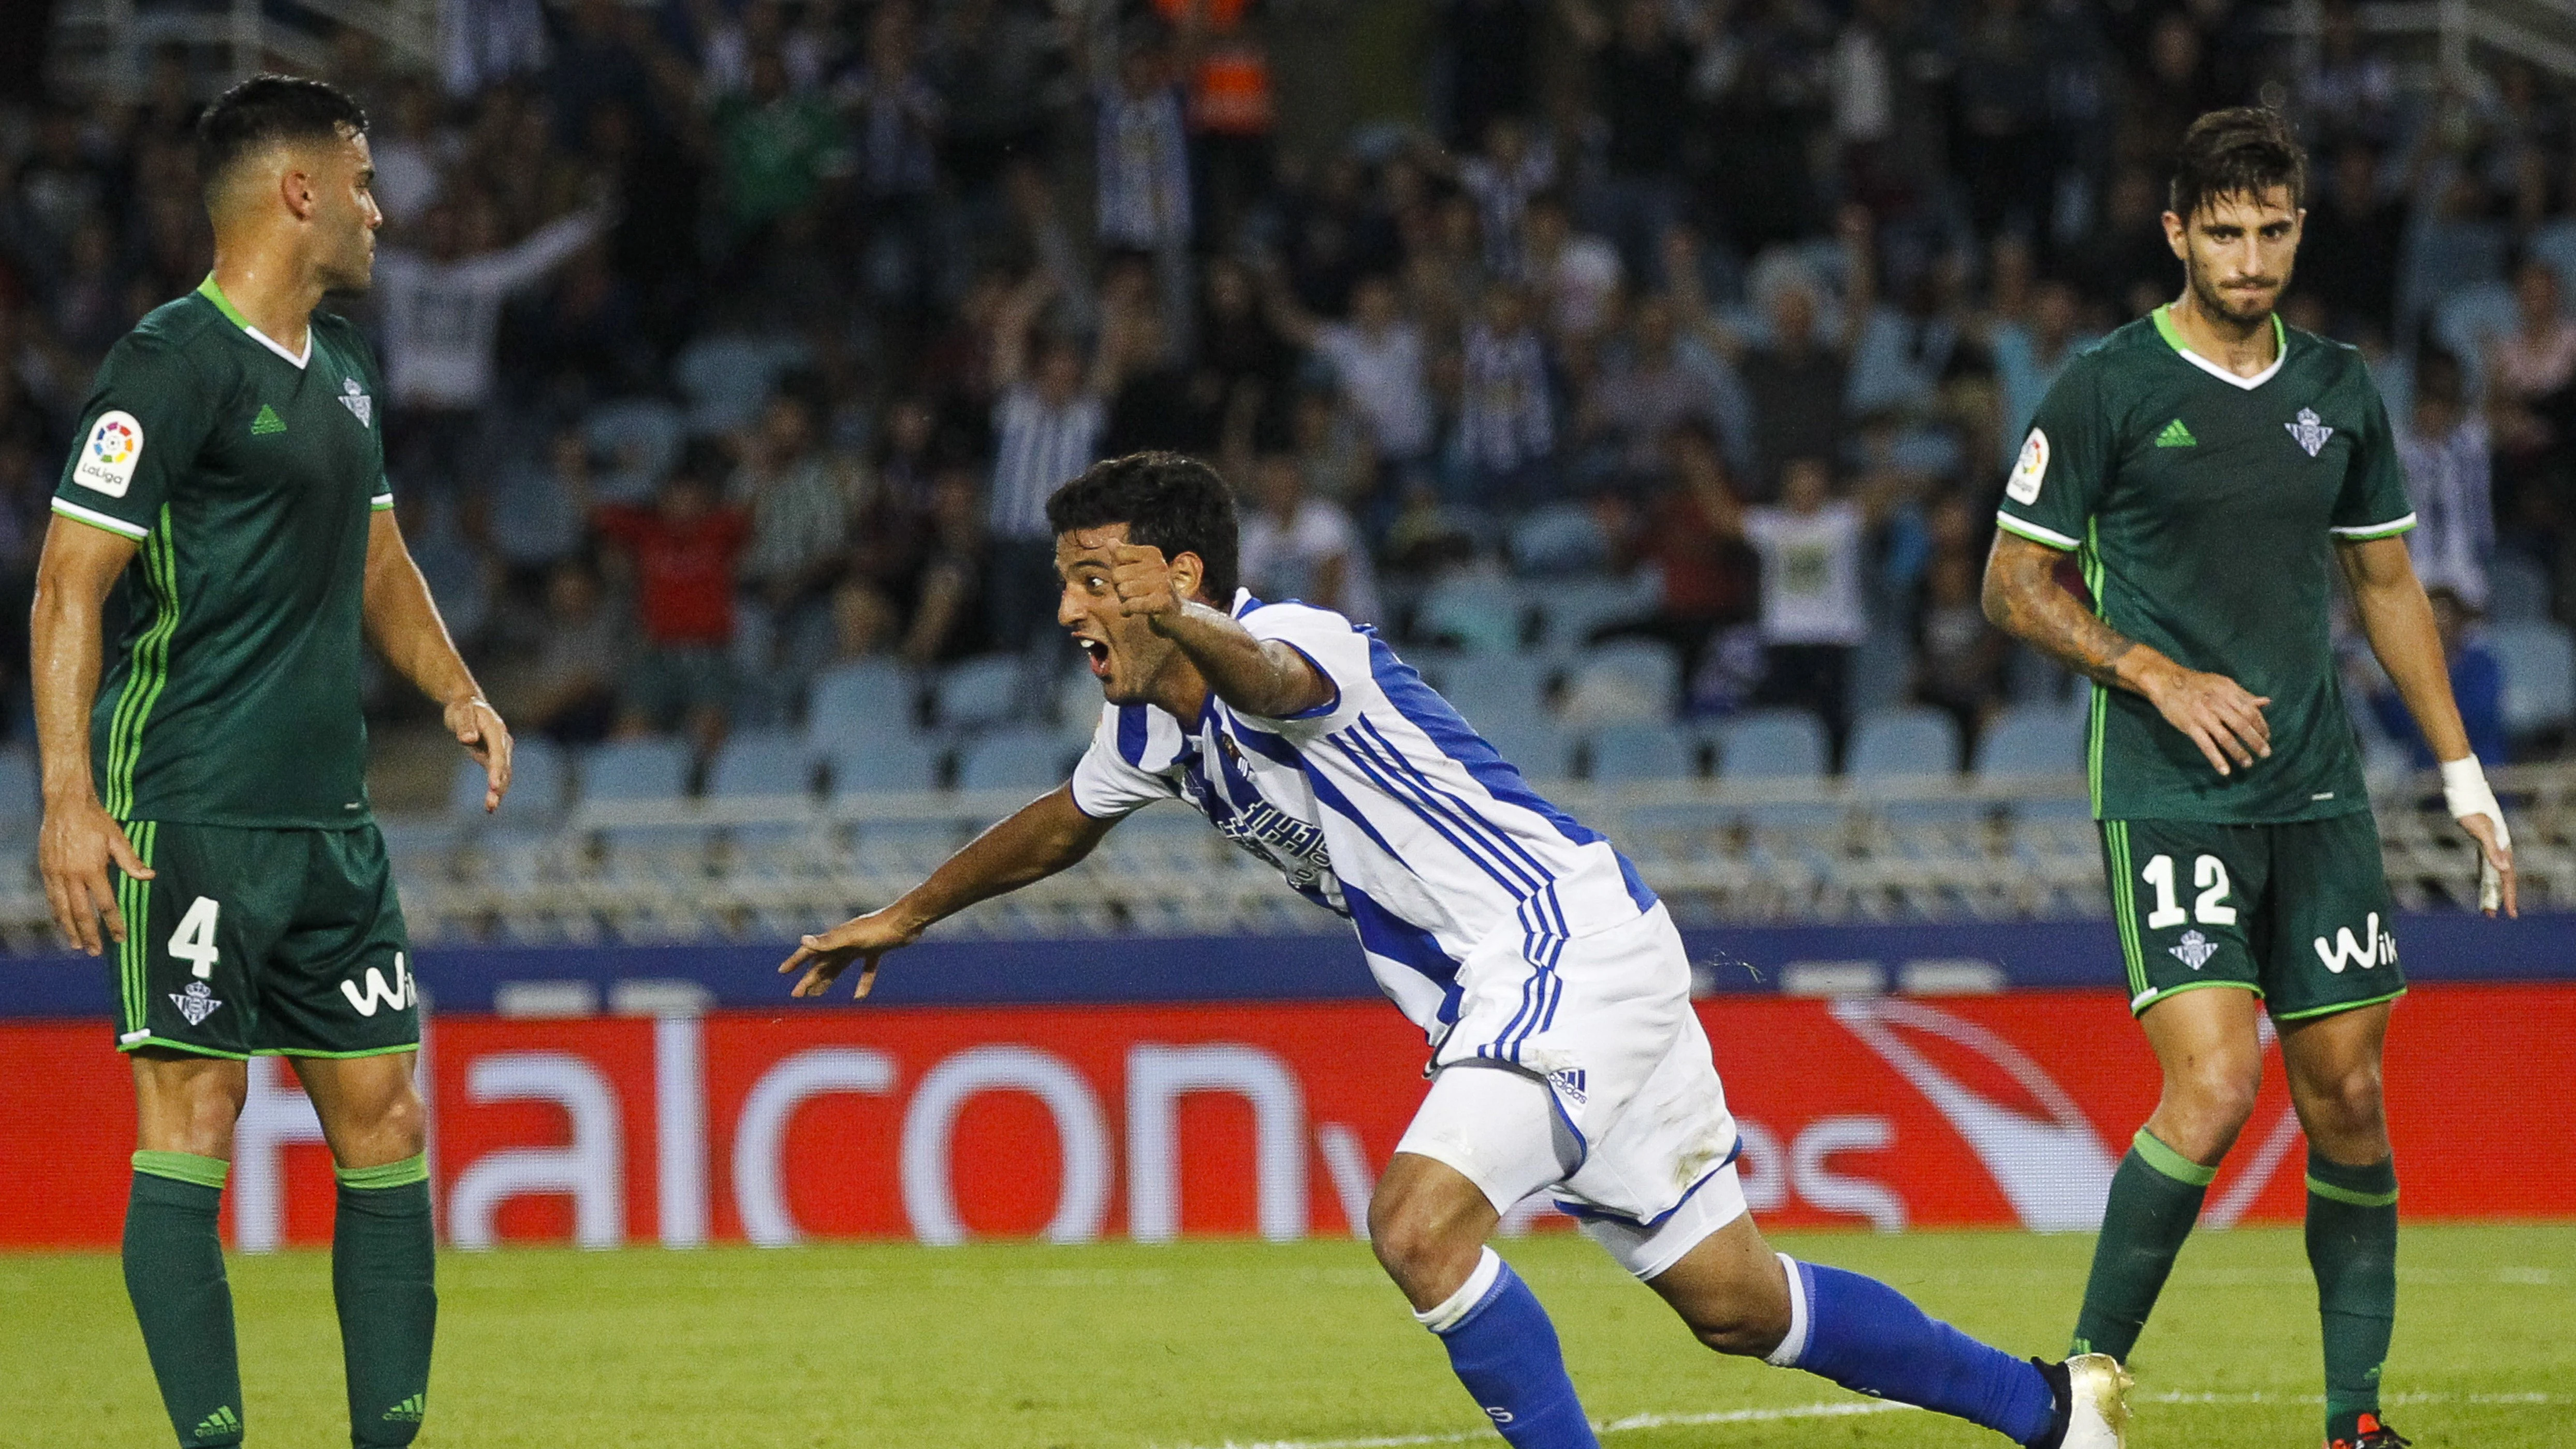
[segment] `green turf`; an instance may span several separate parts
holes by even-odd
[[[422,1446],[524,1449],[672,1444],[724,1449],[1209,1446],[1260,1441],[1478,1435],[1481,1419],[1359,1244],[1166,1246],[837,1246],[784,1251],[514,1251],[443,1258],[441,1346]],[[2530,1449],[2567,1442],[2576,1380],[2576,1226],[2411,1228],[2403,1242],[2401,1319],[2388,1379],[2395,1421],[2424,1446]],[[2319,1438],[2314,1297],[2295,1230],[2197,1236],[2139,1350],[2139,1447],[2313,1449]],[[146,1446],[170,1443],[112,1255],[0,1256],[0,1445]],[[1658,1303],[1579,1238],[1550,1234],[1504,1246],[1552,1309],[1594,1418],[1696,1415],[1862,1402],[1808,1376],[1715,1357],[1694,1346]],[[2021,1353],[2062,1351],[2090,1246],[2086,1237],[1922,1233],[1782,1238],[1788,1250],[1884,1277],[1961,1326]],[[326,1255],[233,1258],[252,1445],[346,1444]],[[1999,1438],[1914,1411],[1620,1429],[1607,1448],[1994,1445]]]

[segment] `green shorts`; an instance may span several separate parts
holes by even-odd
[[[154,878],[114,877],[128,939],[112,953],[119,1050],[155,1047],[229,1059],[260,1055],[355,1057],[416,1049],[420,1039],[417,994],[407,963],[407,938],[381,834],[373,824],[339,830],[243,828],[173,822],[130,821],[125,831]]]
[[[2104,820],[2101,825],[2116,924],[2127,965],[2133,1015],[2176,993],[2217,985],[2252,990],[2279,1022],[2324,1015],[2392,999],[2405,991],[2394,934],[2394,904],[2386,883],[2375,819],[2366,811],[2317,820],[2266,824],[2226,824],[2165,820]]]

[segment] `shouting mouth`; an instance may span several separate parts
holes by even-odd
[[[1085,655],[1091,672],[1098,678],[1105,678],[1108,672],[1110,656],[1106,642],[1085,638],[1077,637],[1076,641]]]

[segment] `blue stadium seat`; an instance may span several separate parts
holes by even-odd
[[[1606,626],[1642,617],[1654,611],[1657,601],[1653,581],[1642,573],[1630,579],[1572,579],[1555,584],[1541,596],[1544,642],[1551,651],[1566,656],[1583,647],[1595,631]]]
[[[1490,724],[1476,725],[1479,735],[1487,741],[1505,761],[1516,767],[1526,778],[1536,781],[1559,781],[1572,776],[1572,741],[1554,721],[1542,713],[1533,711],[1524,714],[1494,716]]]
[[[1945,712],[1922,707],[1903,707],[1867,714],[1856,723],[1851,742],[1847,772],[1858,779],[1956,774],[1960,755],[1958,730],[1954,719]]]
[[[816,757],[807,739],[781,731],[742,732],[725,741],[709,768],[707,793],[714,797],[806,796],[812,792]]]
[[[2495,558],[2489,569],[2489,594],[2486,610],[2488,620],[2497,623],[2544,620],[2549,617],[2550,582],[2546,571],[2528,559],[2512,555]]]
[[[617,800],[621,801],[679,799],[685,797],[691,756],[688,744],[676,738],[658,737],[611,741],[590,752],[580,773],[581,795],[584,800]]]
[[[736,335],[714,334],[699,337],[683,347],[673,362],[673,375],[689,401],[688,422],[690,432],[701,435],[731,432],[753,422],[767,402],[781,374],[804,359],[804,348],[794,341]]]
[[[2028,820],[2076,820],[2090,817],[2090,803],[2077,784],[2085,772],[2085,713],[2055,705],[2023,705],[2007,709],[1990,721],[1975,750],[1975,774],[1981,779],[2023,779],[2056,777],[2069,781],[2069,792],[2062,798],[2021,801],[2014,806],[2015,816]]]
[[[1009,654],[992,654],[962,661],[944,672],[935,689],[936,717],[941,726],[953,729],[992,725],[1028,714],[1028,671],[1020,656]]]
[[[816,678],[807,707],[807,736],[819,754],[913,728],[919,689],[909,670],[891,660],[869,659],[843,665]]]
[[[2461,287],[2442,298],[2432,314],[2431,333],[2442,348],[2460,361],[2471,399],[2485,395],[2485,362],[2493,344],[2514,332],[2520,323],[2512,284],[2497,279]]]
[[[991,733],[974,740],[961,753],[957,779],[959,789],[1046,789],[1062,783],[1067,778],[1064,744],[1053,731],[1026,726]]]
[[[889,732],[865,741],[848,741],[834,747],[826,758],[833,798],[838,801],[874,793],[929,791],[938,784],[939,751],[934,742],[909,730]]]
[[[1590,779],[1601,784],[1681,780],[1696,776],[1700,743],[1693,734],[1668,722],[1635,721],[1608,725],[1593,733],[1589,741]]]
[[[2503,677],[2503,710],[2508,733],[2517,738],[2564,728],[2576,721],[2576,644],[2566,627],[2539,619],[2495,624],[2487,630],[2487,643],[2497,658]]]
[[[645,501],[680,462],[685,439],[685,421],[678,409],[658,398],[633,398],[610,402],[593,409],[583,420],[583,433],[593,451],[603,462],[593,486],[600,501],[638,503]]]
[[[1542,505],[1511,526],[1506,543],[1516,571],[1524,577],[1573,574],[1598,569],[1608,561],[1611,542],[1592,510],[1576,503]]]
[[[1479,654],[1507,653],[1520,647],[1530,610],[1511,580],[1488,573],[1456,573],[1435,582],[1422,601],[1411,632],[1420,637],[1452,639],[1459,647]]]
[[[1675,711],[1681,687],[1679,659],[1667,645],[1647,640],[1622,638],[1591,647],[1577,659],[1566,687],[1566,710],[1576,715],[1606,709],[1617,712],[1622,701],[1635,700],[1644,706],[1652,718],[1669,719]]]
[[[1826,774],[1827,740],[1823,723],[1813,713],[1798,709],[1756,709],[1721,721],[1715,732],[1720,776],[1730,779],[1782,779]]]
[[[1447,672],[1441,695],[1480,732],[1509,719],[1534,717],[1544,713],[1546,684],[1550,668],[1544,660],[1522,652],[1465,658]]]
[[[13,747],[0,751],[0,837],[16,840],[31,839],[42,822],[38,764],[32,754],[22,748]]]

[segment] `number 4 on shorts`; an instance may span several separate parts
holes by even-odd
[[[191,962],[194,978],[209,979],[220,954],[215,940],[220,907],[212,897],[197,896],[184,914],[167,945],[167,954],[175,959]]]
[[[2142,879],[2155,890],[2156,905],[2143,922],[2147,929],[2160,930],[2183,924],[2190,918],[2202,924],[2229,925],[2237,921],[2237,909],[2226,903],[2231,887],[2224,863],[2215,855],[2201,854],[2195,859],[2194,884],[2199,891],[2192,914],[2186,914],[2177,897],[2174,857],[2159,853],[2139,872]]]

